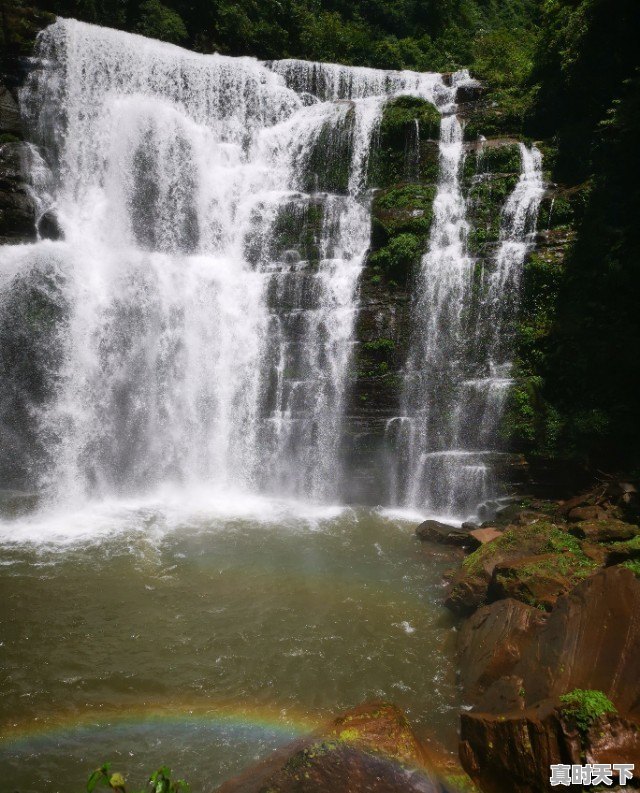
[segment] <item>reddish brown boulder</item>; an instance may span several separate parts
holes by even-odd
[[[601,716],[582,735],[551,701],[545,701],[525,711],[500,715],[481,713],[462,714],[461,727],[460,758],[466,771],[485,793],[537,793],[554,790],[550,783],[550,764],[581,765],[585,762],[610,763],[634,763],[640,770],[640,725],[614,715]]]
[[[588,520],[603,520],[607,518],[608,514],[603,508],[598,505],[592,505],[588,506],[581,506],[570,509],[567,515],[568,522],[578,522]]]
[[[570,527],[569,532],[575,536],[593,542],[604,542],[625,541],[633,539],[636,535],[640,534],[640,529],[636,526],[619,520],[611,519],[606,520],[589,520],[582,522]]]
[[[593,763],[634,763],[636,768],[635,773],[636,778],[640,778],[640,724],[615,715],[602,717],[589,729],[585,743],[585,754],[586,762]]]
[[[358,791],[377,793],[445,793],[446,789],[421,768],[426,755],[402,712],[394,706],[386,703],[371,703],[352,709],[312,736],[295,742],[221,786],[216,793],[307,793],[354,793]]]
[[[539,610],[512,599],[505,599],[481,608],[463,624],[458,637],[458,650],[460,669],[460,680],[468,700],[474,701],[480,693],[503,676],[509,675],[522,656],[536,629],[545,622],[546,615]]]
[[[486,528],[477,528],[469,531],[469,535],[477,542],[475,547],[478,547],[494,540],[501,536],[502,532],[493,528],[488,527]]]
[[[464,769],[484,793],[542,793],[549,784],[549,767],[551,763],[571,763],[573,758],[580,758],[579,736],[575,734],[565,734],[562,722],[558,718],[552,702],[545,702],[522,713],[499,715],[477,713],[462,713],[461,718],[461,735],[459,749],[460,758]]]
[[[610,567],[587,579],[557,601],[555,608],[544,625],[540,627],[528,648],[526,655],[515,667],[514,673],[523,679],[527,705],[558,696],[576,688],[601,690],[610,698],[622,714],[640,716],[640,581],[630,570],[620,567]]]
[[[580,507],[592,506],[596,500],[594,493],[587,493],[579,495],[560,503],[558,512],[566,517],[574,509]]]
[[[574,583],[571,576],[572,570],[572,556],[568,554],[541,554],[523,558],[495,568],[493,574],[488,593],[490,600],[498,600],[502,598],[512,598],[533,606],[550,611],[559,597],[571,589]]]
[[[581,555],[578,542],[554,524],[542,521],[531,525],[519,527],[510,527],[494,540],[483,545],[464,560],[462,567],[452,581],[444,604],[458,615],[468,615],[493,598],[488,591],[495,570],[524,558],[554,552],[559,560],[572,554],[572,562],[578,562],[577,555]]]

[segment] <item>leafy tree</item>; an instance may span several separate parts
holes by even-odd
[[[136,32],[146,36],[173,43],[178,44],[184,41],[188,35],[186,27],[180,15],[157,0],[145,0],[140,7],[140,17],[136,27]]]

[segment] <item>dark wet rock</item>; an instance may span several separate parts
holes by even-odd
[[[459,633],[458,646],[460,678],[467,699],[475,700],[479,694],[502,677],[509,674],[522,657],[536,629],[544,623],[546,616],[543,612],[514,599],[505,599],[479,609],[464,623]]]
[[[486,89],[478,82],[469,82],[458,86],[456,92],[456,103],[460,104],[464,103],[477,102],[483,98]]]
[[[26,144],[18,142],[0,144],[0,244],[11,244],[34,241],[36,237],[35,224],[36,211],[34,202],[29,191],[27,181],[28,177],[25,166]]]
[[[479,543],[470,537],[470,532],[464,529],[448,525],[435,520],[426,520],[416,528],[416,535],[420,540],[455,546],[466,547],[472,546],[478,547]]]
[[[523,682],[521,678],[516,675],[508,675],[498,679],[473,701],[473,712],[493,714],[502,714],[523,711],[525,706]]]
[[[640,723],[614,715],[608,715],[597,720],[589,730],[586,738],[583,742],[584,751],[586,762],[593,763],[635,763],[635,780],[640,779]]]
[[[446,597],[444,603],[451,611],[460,616],[468,616],[481,606],[487,601],[487,591],[491,576],[486,570],[482,569],[472,573],[458,572],[451,581],[449,592]]]
[[[217,793],[303,793],[353,793],[357,791],[371,791],[375,793],[444,793],[447,789],[419,769],[426,759],[423,750],[402,712],[394,706],[386,703],[371,703],[352,709],[312,736],[297,741],[221,786]]]
[[[585,762],[634,763],[639,767],[640,759],[640,732],[637,724],[613,714],[599,717],[583,735],[558,707],[554,701],[546,700],[524,711],[504,714],[464,713],[461,719],[460,759],[466,771],[485,793],[536,793],[557,789],[550,785],[550,764],[581,764]]]
[[[614,543],[608,546],[600,546],[605,551],[605,563],[607,566],[614,565],[638,559],[640,559],[640,536],[636,536],[632,541]]]
[[[579,742],[577,737],[566,735],[552,703],[544,703],[523,713],[512,713],[505,715],[481,713],[465,713],[461,715],[460,757],[463,767],[484,793],[539,793],[547,788],[549,777],[549,767],[552,762],[569,762],[569,758],[579,754]]]
[[[569,532],[575,536],[593,542],[610,542],[631,540],[640,533],[640,527],[619,520],[611,519],[609,520],[585,520],[569,528]]]
[[[20,137],[22,131],[20,113],[17,103],[11,93],[5,86],[0,84],[0,134],[12,134]]]
[[[38,223],[38,233],[42,239],[58,240],[62,238],[63,234],[56,215],[51,209],[42,215]]]
[[[470,531],[477,529],[480,527],[477,523],[471,521],[467,521],[462,523],[461,528]]]

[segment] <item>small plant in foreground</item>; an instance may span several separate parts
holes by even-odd
[[[108,762],[91,773],[87,782],[87,793],[92,793],[98,787],[106,788],[117,793],[126,793],[124,776],[117,772],[111,773],[111,766]],[[150,776],[148,784],[152,793],[189,793],[189,785],[183,780],[171,781],[171,770],[164,765]],[[138,793],[147,793],[145,790]]]
[[[617,710],[611,701],[601,691],[575,689],[559,698],[563,712],[574,719],[579,730],[584,735],[596,719],[607,713],[616,714]]]

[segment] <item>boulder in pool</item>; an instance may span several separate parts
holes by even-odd
[[[422,541],[432,542],[440,544],[451,545],[461,547],[478,547],[479,542],[471,536],[469,530],[453,526],[434,520],[426,520],[416,528],[416,536]]]
[[[424,769],[425,755],[422,747],[401,710],[391,704],[379,702],[365,704],[350,710],[313,735],[299,740],[280,750],[268,759],[249,768],[244,773],[222,785],[217,793],[319,793],[354,793],[360,791],[374,793],[447,793],[450,789],[430,776]]]

